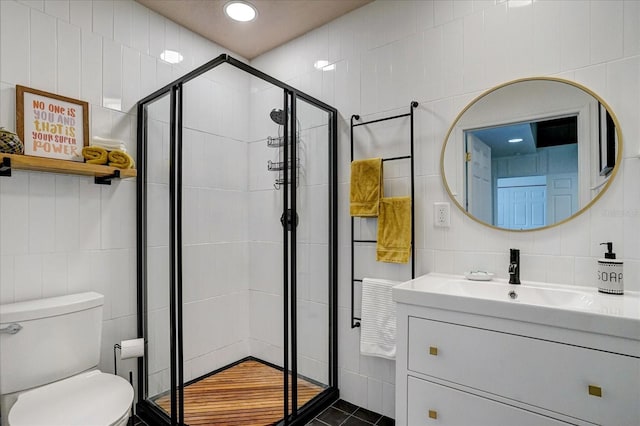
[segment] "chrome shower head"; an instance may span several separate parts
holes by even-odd
[[[274,108],[270,113],[270,117],[276,124],[283,125],[285,124],[285,114],[283,110],[278,108]]]

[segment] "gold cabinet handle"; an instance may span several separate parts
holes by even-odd
[[[430,346],[429,349],[429,354],[435,356],[439,355],[438,354],[438,348],[434,346]]]
[[[431,419],[437,419],[438,416],[437,411],[433,410],[429,410],[428,413],[428,417]]]
[[[593,385],[589,385],[588,387],[588,391],[589,395],[595,396],[598,397],[602,397],[602,391],[601,387]]]

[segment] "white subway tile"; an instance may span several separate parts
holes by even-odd
[[[618,59],[623,56],[623,34],[624,30],[623,23],[623,2],[618,0],[612,1],[592,1],[590,4],[591,8],[590,15],[590,26],[591,64]]]
[[[101,227],[101,247],[104,249],[114,249],[131,248],[135,247],[136,226],[135,213],[135,209],[123,209],[122,206],[135,206],[136,186],[134,181],[123,180],[112,182],[112,186],[104,186],[102,189],[101,204],[102,207],[101,212],[102,216]]]
[[[103,38],[103,85],[102,89],[103,91],[102,106],[122,112],[122,99],[123,95],[122,88],[123,81],[122,70],[122,54],[123,46],[119,43]]]
[[[100,185],[95,185],[92,178],[84,178],[79,179],[78,196],[78,221],[77,225],[79,238],[79,250],[95,250],[100,248],[100,232],[101,212]]]
[[[157,58],[156,67],[156,78],[158,89],[172,82],[173,80],[172,69],[171,65]]]
[[[128,1],[115,1],[113,4],[113,39],[125,46],[132,46],[132,33],[133,29],[132,24],[133,16],[133,6],[134,2]]]
[[[135,113],[136,102],[141,99],[142,95],[140,91],[141,87],[141,62],[139,52],[125,46],[123,49],[122,72],[122,89],[123,93],[122,106],[122,111],[129,111],[133,108]]]
[[[623,25],[624,35],[624,56],[627,57],[640,54],[640,2],[633,0],[625,0],[623,6],[623,16],[624,21]]]
[[[111,309],[113,318],[120,318],[136,314],[136,286],[134,281],[130,281],[130,270],[135,267],[135,250],[127,249],[129,250],[119,250],[113,251],[107,265],[109,272],[107,284],[110,288],[110,292],[112,296],[112,305]]]
[[[566,1],[562,2],[560,11],[561,29],[560,33],[561,57],[561,70],[569,70],[581,67],[589,64],[590,60],[590,6],[588,1],[579,1]]]
[[[559,40],[561,36],[561,24],[560,15],[561,2],[547,1],[533,3],[533,42],[531,56],[536,59],[530,62],[532,74],[552,74],[560,71],[561,55],[561,44]]]
[[[507,31],[502,34],[506,37],[507,52],[505,60],[507,73],[500,73],[491,61],[487,61],[491,66],[492,71],[499,75],[494,75],[494,79],[489,81],[489,85],[495,85],[507,80],[528,76],[533,64],[537,58],[531,55],[531,50],[522,46],[534,46],[534,11],[533,4],[528,7],[508,7],[508,16]],[[501,5],[497,5],[492,10],[499,10]],[[489,12],[485,10],[485,16],[488,16]],[[497,76],[502,76],[502,79]]]
[[[395,418],[395,385],[387,382],[383,382],[383,407],[382,414],[386,416],[391,418]]]
[[[15,114],[15,86],[10,84],[0,83],[0,123],[8,130],[15,132],[15,121],[16,123]]]
[[[89,103],[93,106],[102,105],[103,46],[102,43],[102,37],[89,31],[83,29],[81,35],[81,98]]]
[[[29,253],[43,253],[55,251],[55,214],[51,213],[55,211],[55,180],[45,173],[31,173],[29,177],[29,207],[28,211],[29,231]]]
[[[80,208],[79,187],[79,178],[74,176],[66,175],[56,175],[55,180],[55,251],[60,252],[76,251],[79,247],[80,239],[84,237],[79,234],[79,218]]]
[[[367,392],[367,377],[350,371],[343,368],[339,368],[339,379],[341,394],[341,398],[356,405],[363,407],[366,406],[368,397]]]
[[[14,298],[15,302],[42,298],[42,255],[36,254],[27,254],[25,255],[17,255],[14,259],[14,277],[15,283]]]
[[[601,95],[611,107],[619,121],[623,136],[624,149],[624,156],[632,156],[640,153],[640,120],[637,119],[637,112],[640,107],[640,57],[635,57],[608,63],[606,72],[607,78],[607,89],[606,93]]]
[[[89,1],[69,1],[70,11],[70,23],[77,26],[81,28],[83,32],[91,32],[93,27],[92,22],[93,7],[93,3]]]
[[[464,63],[466,67],[463,55],[465,44],[463,20],[457,20],[443,26],[443,56],[442,60],[443,68],[443,96],[450,96],[461,93],[463,88],[463,71],[467,72],[463,65]]]
[[[131,47],[145,55],[149,55],[149,47],[150,43],[149,36],[150,27],[149,20],[149,9],[148,9],[137,2],[132,2],[132,14]]]
[[[475,14],[467,16],[463,19],[464,25],[463,63],[464,67],[463,78],[463,87],[466,92],[479,90],[485,87],[485,71],[483,38],[483,14]],[[486,46],[489,48],[494,46]]]
[[[367,380],[367,403],[366,408],[371,411],[378,413],[383,413],[383,382],[369,377]]]
[[[42,297],[51,297],[64,295],[68,294],[68,262],[67,255],[63,253],[57,253],[53,254],[46,254],[42,255]]]
[[[30,83],[31,87],[55,93],[57,91],[56,82],[57,45],[56,40],[56,19],[32,8],[30,19],[30,48],[28,49],[30,60]]]
[[[165,49],[165,19],[160,15],[150,10],[149,15],[149,54],[157,59],[160,59],[160,55]]]
[[[140,90],[141,98],[150,94],[154,92],[158,87],[156,80],[156,76],[157,72],[156,67],[156,59],[153,58],[143,53],[140,58]]]
[[[94,105],[90,105],[91,115],[90,113],[91,127],[91,136],[96,136],[104,138],[110,138],[113,126],[112,119],[111,110],[98,106]]]
[[[0,255],[0,304],[14,303],[15,282],[14,275],[15,275],[14,260],[14,256],[4,255]]]
[[[70,17],[70,4],[69,0],[45,0],[44,7],[44,12],[49,15],[53,16],[62,20],[69,23]]]
[[[597,288],[598,284],[597,279],[597,258],[591,257],[574,257],[574,285]]]
[[[29,252],[29,218],[27,212],[29,212],[29,177],[30,173],[18,171],[12,171],[12,178],[1,178],[0,183],[0,230],[2,237],[0,240],[0,252],[2,255],[25,254]]]
[[[58,21],[58,45],[57,68],[57,83],[58,93],[63,94],[68,97],[77,98],[81,98],[81,38],[80,29],[72,25],[62,21]]]
[[[637,189],[637,184],[640,180],[640,160],[636,158],[633,158],[624,160],[624,167],[622,171],[624,174],[624,185],[623,224],[625,232],[624,237],[624,245],[620,248],[625,256],[622,258],[640,260],[640,226],[637,225],[640,223],[640,197],[635,196]]]
[[[108,39],[113,39],[114,35],[113,33],[114,21],[114,0],[93,0],[92,25],[93,32],[97,33]]]
[[[453,20],[453,4],[454,2],[446,0],[433,0],[434,14],[434,26],[445,24]]]
[[[469,15],[474,12],[474,7],[473,0],[459,0],[457,1],[453,1],[453,15],[454,19],[458,19],[463,17]]]

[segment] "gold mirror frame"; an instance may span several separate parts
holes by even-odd
[[[530,77],[512,80],[494,87],[484,92],[475,98],[464,107],[456,117],[449,128],[445,137],[441,151],[440,160],[440,172],[443,183],[449,197],[457,207],[467,216],[474,221],[490,228],[501,231],[522,233],[549,229],[565,223],[579,216],[586,211],[604,195],[612,183],[620,167],[622,160],[623,144],[623,140],[619,122],[616,115],[607,102],[590,89],[578,83],[561,78],[541,76],[543,77]],[[478,219],[467,211],[458,201],[452,192],[447,180],[444,168],[445,162],[445,152],[451,135],[456,125],[467,110],[468,110],[479,101],[499,89],[519,83],[529,81],[549,81],[567,84],[577,88],[585,92],[595,98],[609,113],[615,125],[617,141],[615,163],[614,167],[606,182],[598,193],[583,207],[570,216],[562,220],[552,224],[541,227],[530,229],[512,229],[502,228]]]

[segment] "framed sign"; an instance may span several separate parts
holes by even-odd
[[[17,134],[24,143],[24,154],[28,155],[75,161],[83,161],[82,148],[89,144],[88,116],[88,103],[82,101],[18,85],[16,85],[16,108]]]

